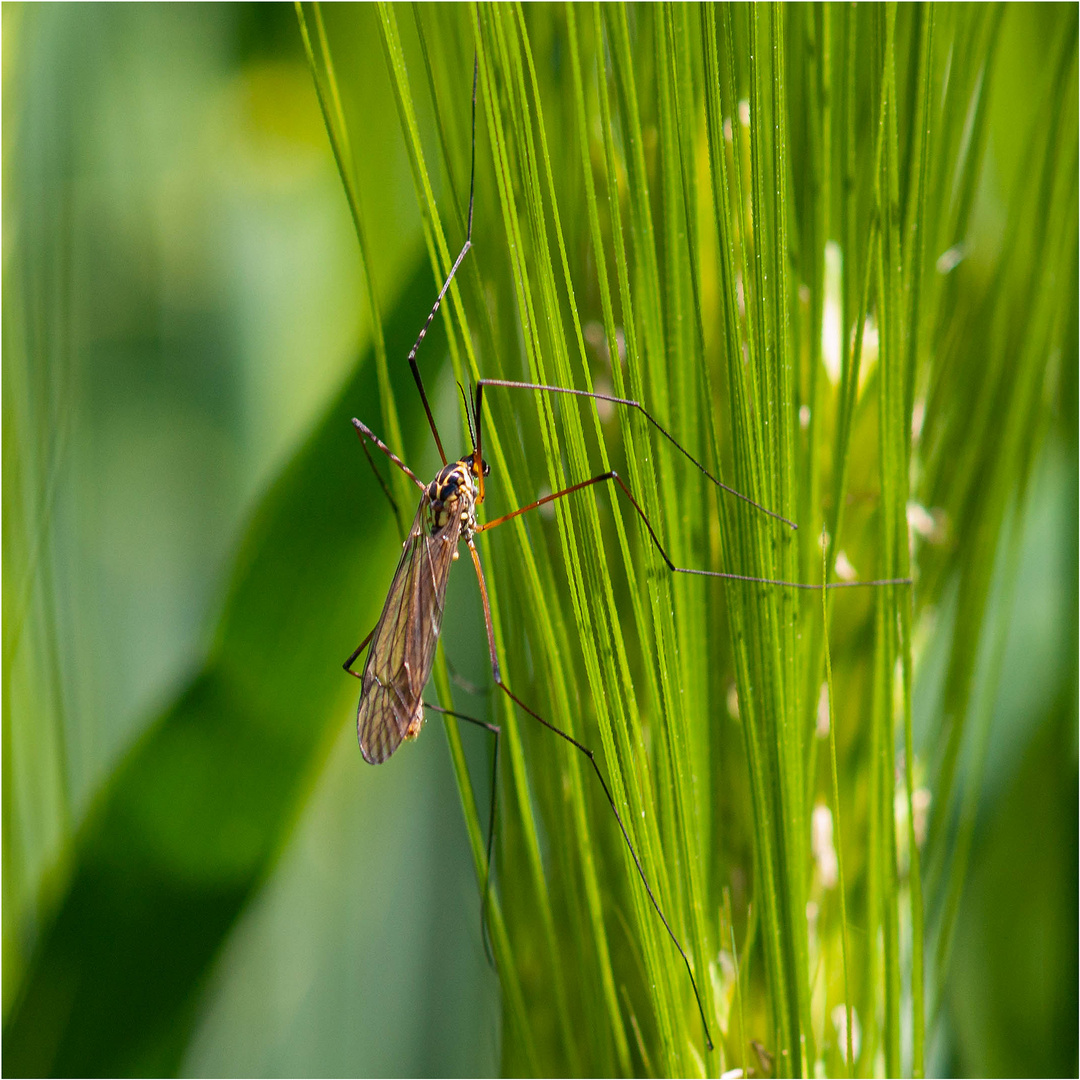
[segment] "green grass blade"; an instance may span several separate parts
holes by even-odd
[[[832,781],[833,812],[835,821],[835,847],[837,858],[837,880],[841,925],[840,929],[843,976],[843,998],[845,1013],[844,1034],[845,1038],[844,1059],[847,1076],[851,1075],[855,1062],[853,1042],[853,1015],[851,997],[852,990],[849,962],[848,927],[844,870],[840,798],[839,770],[837,760],[832,668],[828,642],[828,590],[822,589],[824,656],[828,711],[830,768]],[[822,580],[827,583],[827,546],[822,544],[823,566]]]

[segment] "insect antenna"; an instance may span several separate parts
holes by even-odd
[[[460,382],[456,383],[460,391],[465,409],[467,423],[470,435],[471,446],[475,448],[476,444],[476,439],[474,426],[470,408],[469,398]]]

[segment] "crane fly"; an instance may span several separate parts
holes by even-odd
[[[472,158],[466,239],[407,358],[443,465],[427,486],[362,420],[351,420],[387,497],[393,501],[367,450],[367,441],[377,447],[420,491],[419,505],[408,534],[377,626],[343,664],[345,671],[362,681],[357,713],[357,735],[362,755],[370,765],[385,762],[403,742],[419,736],[427,709],[480,726],[495,737],[483,904],[489,892],[500,726],[428,703],[422,697],[432,670],[443,617],[447,581],[461,542],[467,546],[478,581],[494,682],[523,712],[582,753],[588,760],[604,792],[650,902],[686,966],[710,1051],[713,1044],[699,989],[689,958],[660,906],[611,791],[592,750],[525,704],[504,682],[496,650],[488,591],[474,536],[539,507],[601,483],[613,483],[636,512],[670,572],[808,590],[876,585],[909,584],[911,579],[802,583],[674,565],[632,491],[616,471],[610,470],[547,495],[491,521],[480,523],[476,514],[485,497],[485,479],[491,470],[482,455],[482,406],[485,386],[583,397],[634,409],[716,486],[794,531],[795,523],[722,483],[686,450],[638,401],[580,389],[498,379],[478,379],[472,403],[462,390],[473,448],[456,462],[447,460],[415,357],[471,245],[475,175],[475,134],[478,61],[474,61],[472,108]],[[351,667],[365,648],[369,650],[361,673]]]

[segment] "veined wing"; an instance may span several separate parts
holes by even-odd
[[[362,687],[357,716],[358,741],[365,760],[375,765],[388,759],[408,734],[416,735],[423,719],[422,693],[430,675],[442,620],[446,583],[460,534],[462,519],[456,512],[443,528],[431,533],[430,499],[425,491],[394,576],[384,608],[373,635],[362,676]]]

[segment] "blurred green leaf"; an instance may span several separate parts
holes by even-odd
[[[342,700],[342,676],[336,662],[363,626],[375,623],[382,599],[377,586],[392,570],[384,497],[358,451],[349,418],[355,404],[376,398],[374,363],[365,360],[331,405],[318,429],[261,503],[241,550],[215,647],[205,669],[124,760],[98,798],[77,839],[70,884],[50,927],[46,930],[4,1031],[4,1069],[14,1074],[164,1074],[175,1070],[185,1047],[208,968],[243,907],[268,872],[336,726],[333,707]],[[418,271],[395,305],[386,332],[394,356],[406,353],[431,290],[430,274]],[[400,401],[405,397],[400,366],[392,371]]]

